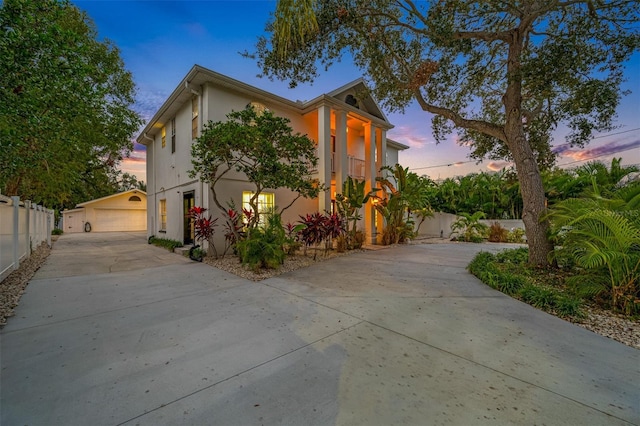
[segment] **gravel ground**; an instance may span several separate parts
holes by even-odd
[[[603,336],[611,338],[636,349],[640,349],[640,320],[630,320],[595,306],[585,308],[585,317],[581,319],[572,319],[571,322]],[[7,318],[14,316],[14,309],[18,306],[19,300],[30,280],[49,255],[51,249],[44,243],[33,252],[30,258],[21,264],[19,269],[12,273],[0,283],[0,327],[6,324]],[[332,251],[326,256],[320,251],[314,261],[312,251],[306,255],[300,254],[287,257],[284,265],[277,270],[268,270],[256,273],[242,266],[239,262],[237,257],[228,255],[222,259],[205,258],[205,262],[210,265],[255,282],[311,265],[337,256],[348,256],[354,252],[338,253]]]
[[[14,316],[14,308],[18,306],[20,298],[29,281],[35,273],[45,261],[49,255],[51,250],[44,241],[40,246],[35,249],[27,260],[21,263],[19,268],[6,277],[0,284],[0,326],[5,325],[8,317]]]

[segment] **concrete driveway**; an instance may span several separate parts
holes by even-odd
[[[546,314],[488,288],[464,270],[467,263],[478,250],[499,250],[499,245],[437,244],[406,246],[349,255],[258,283],[254,283],[146,244],[144,235],[123,233],[99,234],[63,234],[48,260],[29,285],[16,314],[1,332],[0,424],[5,425],[399,425],[493,425],[500,424],[593,425],[640,424],[640,352]]]

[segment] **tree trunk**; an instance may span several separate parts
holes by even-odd
[[[548,255],[554,249],[548,238],[549,224],[548,220],[542,220],[542,216],[546,210],[544,189],[540,172],[530,144],[525,135],[522,110],[522,89],[521,56],[525,30],[517,28],[512,31],[507,62],[507,86],[503,100],[505,108],[505,126],[504,130],[506,142],[515,164],[523,200],[523,206],[522,219],[524,223],[529,249],[529,263],[535,265],[549,265]]]
[[[543,220],[542,216],[546,210],[545,195],[541,175],[530,146],[523,133],[515,138],[509,145],[514,159],[523,200],[523,206],[522,219],[524,223],[529,249],[529,263],[536,265],[549,265],[549,253],[554,249],[548,238],[550,226],[548,220]],[[506,136],[510,136],[508,131]]]

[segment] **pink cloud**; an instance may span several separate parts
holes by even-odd
[[[399,126],[391,131],[389,134],[389,138],[417,149],[425,147],[427,145],[434,144],[435,142],[409,126]]]
[[[600,157],[609,155],[613,155],[636,148],[640,148],[640,138],[629,142],[623,143],[619,141],[613,141],[597,147],[589,148],[581,148],[571,147],[568,145],[561,145],[553,149],[553,152],[560,157],[567,157],[577,161],[586,161]]]
[[[503,161],[492,161],[487,164],[487,169],[491,170],[492,171],[499,171],[506,167],[508,167],[512,165],[512,163],[511,162]]]

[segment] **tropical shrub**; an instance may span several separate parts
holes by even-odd
[[[525,230],[521,228],[514,228],[509,231],[508,230],[507,238],[507,242],[512,243],[524,243],[525,241],[524,236],[525,238]]]
[[[343,185],[342,194],[336,194],[336,205],[338,214],[342,217],[345,223],[344,228],[347,234],[344,236],[344,245],[349,249],[361,248],[363,242],[357,243],[357,223],[362,217],[360,213],[362,208],[379,189],[377,188],[365,193],[365,181],[360,181],[348,176]],[[342,246],[343,243],[339,241],[338,244]]]
[[[321,243],[325,242],[325,256],[331,245],[333,240],[345,235],[345,223],[342,217],[336,213],[328,215],[324,215],[317,212],[316,213],[300,216],[301,220],[299,223],[302,227],[298,234],[300,239],[304,245],[306,255],[306,249],[311,246],[315,246],[314,259],[317,257],[317,250]]]
[[[217,253],[213,242],[213,238],[215,231],[216,223],[218,219],[216,218],[212,220],[211,216],[206,217],[204,214],[207,210],[205,207],[194,206],[189,211],[189,217],[193,220],[195,239],[201,242],[201,244],[206,241],[211,252],[217,259]]]
[[[296,225],[288,223],[284,226],[285,234],[284,251],[289,255],[293,255],[296,251],[302,247],[302,243],[300,242],[300,238],[299,233],[304,229],[305,225],[301,224]]]
[[[640,211],[638,207],[640,200],[640,184],[636,184],[613,191],[611,199],[600,196],[597,186],[594,185],[594,194],[587,198],[571,199],[558,203],[551,211],[550,216],[558,249],[554,253],[556,257],[570,257],[580,269],[580,273],[568,279],[568,283],[573,285],[581,294],[600,297],[610,301],[613,309],[629,314],[640,314]]]
[[[465,213],[460,213],[458,218],[451,226],[452,233],[449,236],[455,236],[456,240],[479,243],[483,241],[488,230],[488,226],[478,221],[486,216],[481,210],[472,215]]]
[[[403,168],[397,163],[394,168],[386,166],[381,169],[381,171],[388,171],[392,173],[395,184],[388,178],[382,176],[375,179],[381,187],[383,196],[375,196],[375,202],[374,206],[377,211],[384,219],[385,224],[382,234],[382,245],[402,243],[414,236],[414,222],[409,213],[412,200],[418,198],[422,189],[420,181],[415,178],[415,173],[408,172],[408,168]]]
[[[241,262],[247,265],[256,272],[262,268],[275,269],[284,263],[285,255],[283,248],[285,241],[285,232],[282,226],[280,215],[273,213],[264,214],[268,215],[264,227],[257,227],[249,229],[245,238],[236,243],[237,252]]]
[[[61,235],[63,234],[63,230],[58,228],[54,228],[51,233],[51,235]]]

